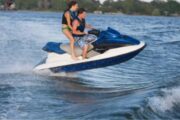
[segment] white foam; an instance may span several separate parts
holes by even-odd
[[[19,63],[15,63],[12,65],[6,65],[2,67],[1,66],[0,73],[27,73],[32,71],[32,66],[34,65],[28,64]]]
[[[167,89],[162,89],[162,91],[164,94],[164,96],[158,96],[150,98],[149,99],[149,104],[151,108],[155,111],[160,111],[164,112],[172,110],[175,104],[179,104],[180,102],[180,87],[175,87],[177,88]]]
[[[39,70],[41,71],[37,70],[38,71],[34,70],[33,71],[34,73],[39,75],[46,76],[60,77],[64,77],[73,78],[77,78],[77,73],[76,72],[66,73],[67,72],[55,73],[52,72],[48,69],[44,69],[46,70]]]
[[[0,69],[0,73],[18,73],[32,71],[33,67],[42,59],[40,54],[41,50],[41,49],[47,42],[52,41],[62,42],[62,41],[66,40],[68,41],[66,37],[62,34],[61,29],[61,25],[58,21],[54,21],[54,19],[47,19],[46,21],[40,20],[33,18],[35,20],[28,19],[26,20],[22,18],[22,19],[17,18],[13,20],[12,20],[11,16],[9,17],[0,17],[0,29],[1,36],[0,39],[0,50],[1,60],[0,64],[1,68]],[[34,54],[38,54],[39,58],[37,59]],[[18,52],[14,53],[14,50]],[[38,50],[35,53],[34,50]],[[35,60],[36,58],[36,62],[34,62]]]

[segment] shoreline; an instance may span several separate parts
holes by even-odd
[[[158,17],[180,17],[180,15],[169,15],[167,16],[163,15],[159,15],[155,16],[155,15],[141,14],[127,14],[119,12],[106,12],[102,13],[88,12],[89,14],[104,15],[113,15],[128,16],[143,16]],[[63,13],[63,11],[60,11],[56,10],[58,11],[54,10],[0,10],[0,12],[50,12],[54,13],[52,12],[57,13]]]

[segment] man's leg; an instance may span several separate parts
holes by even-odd
[[[83,50],[83,59],[86,59],[87,57],[88,45],[86,45],[88,44],[84,45]]]

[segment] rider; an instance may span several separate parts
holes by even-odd
[[[72,24],[73,20],[77,17],[76,12],[78,8],[78,3],[75,1],[70,1],[68,5],[68,9],[64,12],[62,19],[62,31],[65,35],[70,41],[71,55],[72,59],[74,60],[78,60],[78,59],[75,54],[74,45],[75,40],[74,39],[72,35]]]
[[[86,16],[86,12],[84,8],[80,8],[78,11],[78,13],[77,17],[73,22],[73,26],[72,24],[73,30],[73,35],[79,45],[83,50],[83,59],[87,58],[87,53],[90,42],[91,43],[97,39],[98,38],[94,35],[90,34],[88,34],[84,32],[85,28],[89,28],[92,29],[92,26],[85,23],[87,22],[85,20]]]

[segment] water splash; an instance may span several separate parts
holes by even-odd
[[[162,111],[160,112],[172,111],[174,106],[178,104],[180,104],[180,85],[179,87],[168,89],[162,89],[163,96],[157,96],[150,98],[149,99],[149,104],[151,108],[155,111]]]

